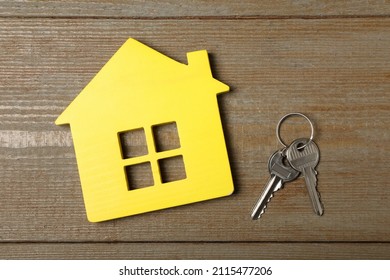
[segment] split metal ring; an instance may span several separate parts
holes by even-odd
[[[314,129],[313,124],[309,118],[305,115],[301,113],[290,113],[288,114],[287,114],[281,118],[277,125],[276,132],[277,137],[279,142],[286,148],[287,148],[287,146],[283,140],[281,139],[280,132],[280,127],[283,121],[285,121],[288,117],[293,116],[300,116],[304,118],[309,122],[311,129],[311,134],[309,139],[308,142],[301,146],[300,149],[302,149],[308,145],[309,143],[313,141],[314,133]]]

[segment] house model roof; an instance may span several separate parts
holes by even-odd
[[[208,54],[206,50],[191,52],[187,53],[188,65],[176,61],[145,45],[134,39],[129,38],[82,91],[57,119],[55,123],[58,125],[74,122],[80,120],[79,116],[76,112],[88,110],[90,112],[96,109],[100,111],[105,108],[109,108],[116,105],[112,102],[123,102],[118,92],[127,91],[126,99],[135,102],[145,94],[149,94],[148,99],[153,99],[153,95],[164,94],[165,90],[164,86],[170,87],[174,84],[182,84],[188,86],[188,80],[195,81],[194,85],[201,88],[203,84],[207,84],[207,88],[199,89],[199,91],[206,91],[212,94],[216,94],[229,91],[229,87],[212,77],[209,61]],[[148,85],[161,85],[161,91],[149,91]],[[182,94],[186,94],[190,91],[184,88]]]

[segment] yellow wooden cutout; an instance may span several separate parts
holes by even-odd
[[[188,65],[180,63],[164,55],[133,39],[129,39],[115,54],[56,120],[57,125],[70,123],[88,220],[92,222],[97,222],[161,209],[230,195],[233,191],[233,184],[218,107],[216,95],[229,91],[229,87],[212,77],[207,51],[203,50],[187,53]],[[124,133],[135,131],[142,134],[146,142],[147,150],[140,155],[130,156],[123,154],[120,137]],[[178,147],[159,150],[153,129],[166,124],[175,124],[180,142]],[[177,158],[185,168],[185,177],[173,180],[164,180],[160,169],[163,161]],[[147,173],[133,174],[138,170],[150,170],[150,185],[137,189],[131,188],[132,180],[129,176],[142,176]],[[128,173],[129,168],[133,173]]]

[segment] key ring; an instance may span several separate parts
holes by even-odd
[[[276,132],[277,138],[280,143],[285,147],[283,148],[287,148],[287,146],[283,141],[281,138],[280,133],[280,127],[283,121],[285,121],[288,117],[293,116],[300,116],[304,118],[309,122],[311,129],[311,134],[308,142],[301,146],[300,149],[302,149],[306,147],[312,140],[313,142],[314,133],[314,129],[313,124],[307,116],[301,113],[297,113],[290,113],[283,116],[280,120],[277,125]]]

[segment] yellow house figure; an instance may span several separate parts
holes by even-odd
[[[97,222],[230,195],[233,191],[233,184],[219,112],[216,95],[228,91],[229,87],[212,77],[207,51],[203,50],[187,53],[188,65],[180,63],[164,55],[133,39],[129,39],[123,45],[56,120],[57,125],[70,123],[88,221]]]

